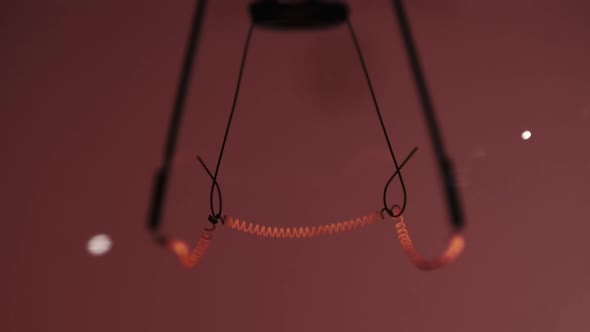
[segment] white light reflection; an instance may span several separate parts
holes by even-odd
[[[521,135],[521,136],[523,140],[527,140],[531,138],[532,134],[529,130],[525,130]]]
[[[108,235],[104,234],[99,234],[94,236],[88,241],[87,245],[87,249],[90,254],[96,256],[104,255],[106,253],[112,248],[112,240]]]

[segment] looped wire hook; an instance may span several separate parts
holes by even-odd
[[[222,216],[218,214],[216,215],[210,215],[208,216],[208,220],[211,224],[211,228],[204,228],[206,231],[211,232],[215,230],[216,229],[216,225],[220,220],[222,224],[225,224],[225,220],[221,217]]]
[[[385,207],[380,211],[380,212],[383,217],[383,212],[385,212],[390,216],[394,218],[397,218],[402,215],[401,211],[401,207],[397,204],[394,204],[391,208]],[[395,212],[396,210],[400,212],[396,213]]]
[[[387,182],[384,188],[383,195],[383,202],[384,208],[381,210],[388,213],[392,217],[398,218],[404,211],[406,205],[407,197],[405,189],[403,192],[403,202],[401,207],[395,203],[390,210],[388,207],[387,198],[387,193],[389,186],[393,180],[396,176],[400,176],[401,180],[401,170],[404,166],[414,154],[417,151],[418,147],[414,147],[414,148],[410,153],[399,166]],[[396,206],[400,212],[394,214],[393,210]],[[402,186],[404,190],[405,186]]]
[[[210,232],[214,231],[218,222],[221,221],[222,224],[225,224],[225,219],[221,216],[222,208],[222,196],[220,187],[214,175],[210,171],[200,156],[197,156],[198,161],[212,180],[213,186],[217,193],[219,204],[218,212],[215,214],[213,201],[211,198],[210,203],[211,213],[208,217],[208,220],[211,224],[211,228],[205,228],[206,231]]]

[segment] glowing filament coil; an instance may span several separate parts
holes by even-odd
[[[374,224],[384,219],[383,213],[375,212],[365,216],[350,220],[316,226],[294,227],[275,227],[260,225],[252,222],[248,222],[227,216],[225,218],[227,227],[231,229],[260,237],[282,239],[300,239],[324,236],[356,230],[365,226]],[[423,258],[414,247],[405,223],[403,216],[393,217],[399,242],[402,248],[406,253],[412,263],[419,269],[428,270],[442,267],[454,261],[461,253],[465,246],[464,237],[459,233],[454,233],[451,237],[446,249],[441,256],[430,259]],[[186,243],[179,240],[167,240],[162,243],[178,257],[182,265],[189,268],[194,266],[201,260],[209,246],[211,239],[211,232],[207,231],[200,238],[194,249],[190,251]]]
[[[369,215],[350,220],[317,226],[293,227],[275,227],[265,226],[232,218],[233,217],[226,217],[227,225],[230,229],[241,231],[250,234],[263,237],[289,239],[298,238],[310,238],[352,231],[364,226],[373,224],[383,220],[382,213],[376,212]]]
[[[406,253],[407,255],[417,268],[425,270],[437,269],[446,265],[454,261],[460,255],[464,248],[465,244],[463,236],[458,233],[452,235],[446,249],[441,256],[431,259],[425,259],[417,252],[412,242],[404,220],[403,216],[400,216],[398,221],[395,226],[400,244],[402,248]]]
[[[205,232],[200,238],[197,244],[193,250],[189,251],[188,245],[183,241],[174,239],[166,242],[166,247],[175,254],[176,254],[180,261],[183,266],[190,268],[196,265],[201,259],[204,255],[210,243],[211,239],[211,235],[209,232]]]

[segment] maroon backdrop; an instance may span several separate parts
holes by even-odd
[[[191,270],[183,269],[173,256],[152,245],[145,228],[152,176],[160,161],[194,1],[15,1],[0,2],[0,105],[2,225],[1,331],[514,331],[586,331],[590,326],[587,191],[590,66],[590,3],[583,1],[454,1],[413,0],[407,6],[433,93],[447,147],[456,163],[468,223],[466,251],[458,262],[442,270],[425,273],[411,266],[396,241],[391,222],[326,239],[299,241],[260,239],[220,228],[203,262]],[[393,168],[350,38],[342,27],[318,33],[281,33],[259,30],[254,33],[235,120],[220,175],[226,213],[270,225],[313,225],[362,215],[379,208],[382,187]],[[194,159],[199,153],[213,166],[230,107],[247,26],[246,0],[216,1],[209,6],[179,144],[179,153],[166,210],[165,231],[194,242],[207,221],[209,181]],[[442,250],[449,230],[432,153],[389,2],[384,0],[351,1],[352,16],[395,150],[401,160],[415,145],[420,148],[403,172],[408,186],[407,222],[420,250],[431,256]],[[115,245],[105,256],[93,257],[86,250],[86,242],[95,234],[108,233]],[[524,129],[532,130],[532,138],[524,142],[519,136]],[[390,195],[399,201],[399,187],[396,182]]]

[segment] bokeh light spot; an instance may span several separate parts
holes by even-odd
[[[88,251],[91,255],[98,256],[106,254],[112,247],[112,240],[108,235],[104,234],[99,234],[94,236],[88,241],[87,246]]]

